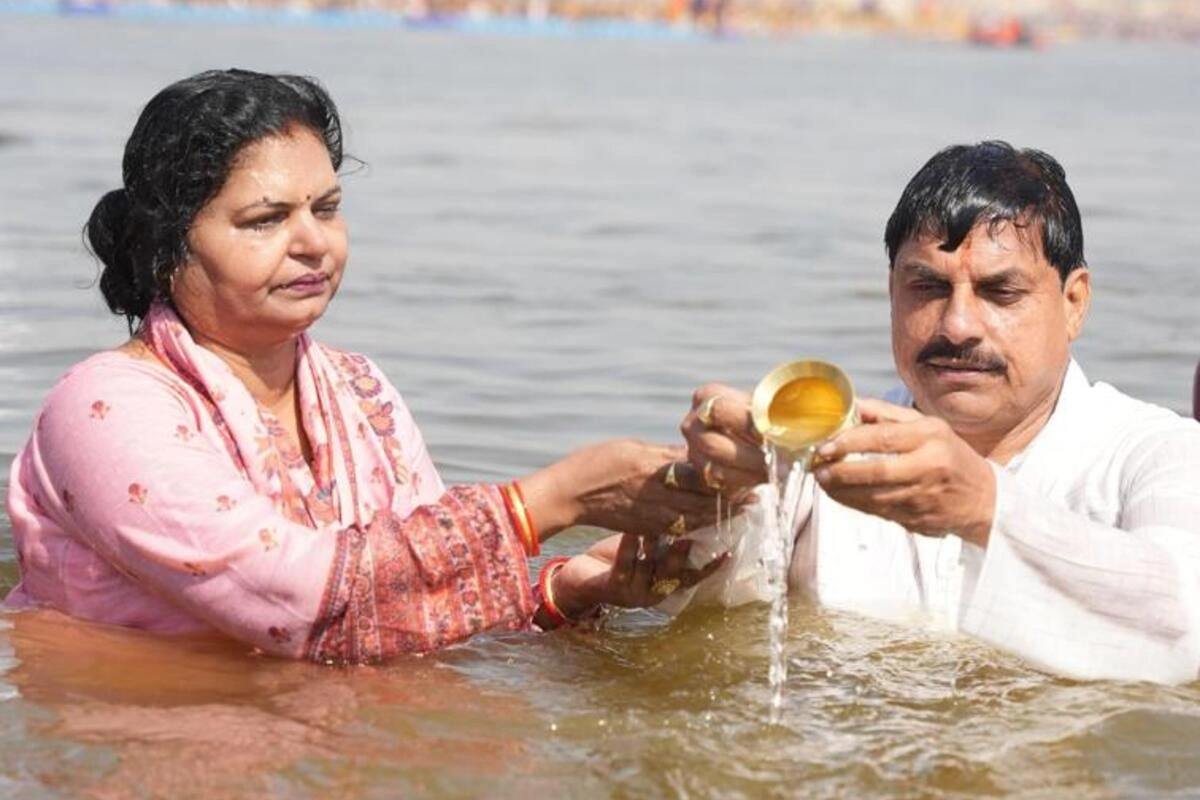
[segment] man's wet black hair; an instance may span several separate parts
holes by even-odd
[[[1085,266],[1080,212],[1061,165],[1047,153],[1034,149],[1017,149],[1002,141],[987,141],[974,145],[957,145],[945,148],[932,157],[907,184],[886,226],[885,241],[891,268],[902,245],[916,235],[940,238],[942,251],[954,252],[977,225],[984,224],[993,232],[1006,222],[1028,232],[1039,232],[1043,253],[1064,282],[1071,271]]]

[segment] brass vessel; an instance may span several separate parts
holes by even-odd
[[[817,445],[858,422],[853,386],[844,372],[837,366],[821,360],[807,359],[781,364],[769,372],[757,385],[752,395],[752,415],[754,424],[764,439],[784,455],[793,459],[801,457]]]

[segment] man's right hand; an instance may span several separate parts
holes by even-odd
[[[731,497],[736,497],[745,490],[767,480],[761,437],[754,426],[751,413],[751,396],[746,392],[720,384],[707,384],[694,392],[692,406],[681,425],[681,431],[687,443],[687,459],[709,487]]]

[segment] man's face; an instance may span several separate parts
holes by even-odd
[[[1090,299],[1089,275],[1084,267],[1071,272],[1065,286],[1042,252],[1040,228],[1003,224],[990,230],[984,223],[976,227],[953,253],[942,251],[938,237],[916,236],[905,242],[897,253],[889,281],[895,366],[922,412],[943,418],[963,437],[992,439],[1006,435],[1039,409],[1052,408],[1069,359],[1069,346],[1081,330]]]

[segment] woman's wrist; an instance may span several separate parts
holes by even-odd
[[[599,600],[591,595],[584,586],[576,581],[568,560],[550,576],[550,588],[557,607],[565,617],[573,621],[580,619],[589,611],[599,605]]]
[[[536,531],[542,541],[581,521],[582,507],[574,493],[570,489],[570,481],[563,475],[564,465],[558,462],[519,480],[527,512]]]
[[[571,582],[561,578],[570,559],[566,557],[556,557],[547,561],[540,572],[536,588],[537,607],[533,621],[544,630],[574,626],[592,605],[579,606]]]

